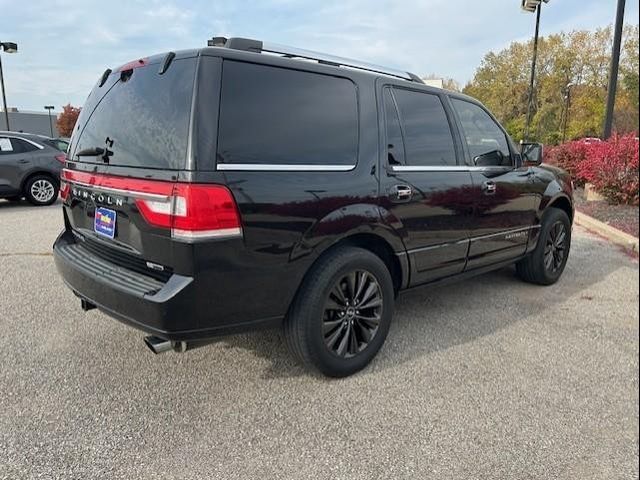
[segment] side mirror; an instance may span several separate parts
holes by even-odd
[[[521,154],[524,165],[540,165],[543,160],[543,152],[544,148],[542,143],[521,143],[520,146]]]
[[[473,158],[474,165],[482,167],[491,166],[499,166],[503,165],[504,156],[500,150],[495,150],[488,152],[484,153]]]

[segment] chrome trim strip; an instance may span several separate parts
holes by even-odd
[[[114,188],[88,184],[81,182],[65,179],[61,179],[61,181],[76,185],[82,187],[100,191],[106,193],[112,193],[124,196],[156,201],[168,202],[171,197],[163,195],[141,192]]]
[[[521,232],[522,231],[527,231],[531,229],[533,227],[529,226],[528,227],[524,227],[508,230],[502,231],[495,233],[480,236],[474,237],[472,237],[468,240],[473,241],[481,240],[485,239],[498,236]]]
[[[194,231],[190,231],[178,229],[172,229],[171,234],[172,238],[187,241],[193,241],[211,239],[242,237],[242,228],[238,227],[231,228],[212,230]]]
[[[303,171],[349,171],[354,169],[357,165],[303,165],[281,164],[232,164],[218,163],[216,169],[220,171]]]
[[[407,251],[408,254],[412,254],[430,250],[435,250],[439,248],[456,245],[468,244],[470,240],[468,239],[464,239],[458,241],[450,242],[434,245],[412,249]]]
[[[521,231],[527,231],[536,228],[540,228],[540,225],[533,225],[535,226],[524,227],[508,230],[490,234],[457,241],[417,248],[405,251],[406,252],[395,252],[396,255],[414,254],[415,253],[431,250],[448,246],[463,244],[478,240],[489,238],[502,235],[507,235],[513,233],[517,233]]]
[[[501,166],[484,167],[478,166],[408,166],[404,165],[400,166],[395,165],[390,167],[393,172],[433,172],[462,171],[473,172],[477,171],[479,172],[488,171],[490,172],[511,169],[511,167]]]

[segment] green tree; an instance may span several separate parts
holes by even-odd
[[[544,143],[555,144],[562,140],[566,120],[566,135],[568,139],[600,135],[603,125],[612,38],[611,26],[593,31],[579,31],[555,34],[540,38],[538,63],[533,96],[533,112],[531,130],[533,136]],[[502,51],[486,53],[472,80],[462,91],[479,99],[493,111],[514,138],[518,140],[523,137],[525,123],[532,48],[532,41],[513,43]],[[638,130],[638,26],[626,26],[615,117],[615,128],[621,133]]]

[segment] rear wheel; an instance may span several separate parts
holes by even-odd
[[[394,294],[392,279],[386,266],[379,257],[364,249],[349,247],[332,252],[320,260],[307,275],[285,320],[285,334],[290,350],[305,364],[331,377],[342,377],[352,374],[365,367],[378,352],[385,340],[389,329],[393,310]]]
[[[57,198],[58,192],[58,185],[53,179],[53,178],[47,175],[36,175],[28,180],[25,186],[24,193],[27,200],[32,204],[38,206],[44,206],[53,204]]]
[[[521,278],[528,282],[543,285],[550,285],[558,281],[564,270],[569,255],[571,240],[571,225],[568,215],[562,210],[551,208],[544,215],[541,227],[540,236],[536,248],[531,255],[516,264],[516,271]]]

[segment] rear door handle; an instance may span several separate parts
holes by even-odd
[[[396,185],[392,187],[390,196],[394,201],[399,202],[407,202],[411,200],[413,194],[412,187],[405,185]]]
[[[485,181],[483,185],[483,190],[486,195],[491,195],[495,194],[497,187],[496,183],[493,181]]]
[[[17,163],[22,164],[30,163],[29,162],[29,160],[25,159],[21,159],[17,161]]]

